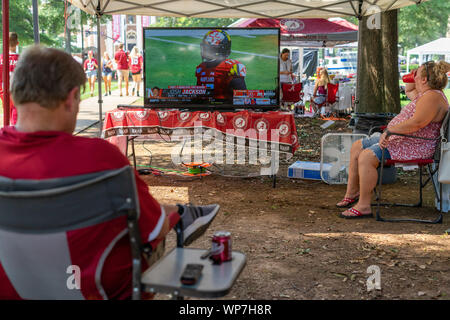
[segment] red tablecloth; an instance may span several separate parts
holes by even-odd
[[[159,134],[164,135],[171,135],[175,129],[192,129],[196,128],[213,129],[222,132],[225,136],[229,135],[273,143],[279,143],[279,152],[294,153],[298,146],[298,136],[293,115],[289,112],[272,111],[264,112],[247,111],[231,112],[207,111],[194,111],[190,112],[177,110],[169,110],[139,109],[135,108],[129,109],[119,108],[106,113],[102,135],[106,139],[121,136],[133,136]]]

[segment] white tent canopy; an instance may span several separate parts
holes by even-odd
[[[367,15],[371,15],[381,11],[386,11],[424,2],[430,0],[69,0],[71,4],[92,15],[97,15],[97,44],[100,49],[100,27],[99,16],[104,15],[124,14],[129,15],[160,16],[212,18],[327,18],[353,16],[360,18]],[[102,124],[101,73],[99,68],[98,73],[99,107],[100,129]],[[98,60],[102,56],[98,50]]]
[[[117,14],[161,16],[213,18],[325,18],[347,16],[362,16],[375,13],[372,7],[376,5],[382,12],[424,2],[429,0],[311,0],[69,0],[72,4],[91,14]]]
[[[409,72],[409,63],[411,55],[419,55],[419,65],[423,64],[426,56],[437,55],[444,55],[446,61],[450,62],[450,38],[441,38],[428,43],[423,45],[407,51],[407,72]]]

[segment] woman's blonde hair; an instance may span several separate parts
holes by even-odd
[[[325,86],[329,83],[331,82],[330,78],[326,69],[324,68],[320,70],[319,83],[320,85],[324,85]]]
[[[134,46],[132,50],[130,55],[133,56],[135,56],[139,55],[139,51],[137,47],[138,46]]]
[[[432,89],[441,90],[445,88],[447,84],[448,80],[447,72],[450,72],[450,63],[443,61],[436,62],[430,61],[423,64],[424,68],[422,69],[421,76],[427,78],[428,84]]]

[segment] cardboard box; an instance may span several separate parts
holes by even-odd
[[[297,178],[315,180],[322,180],[320,170],[320,163],[316,162],[304,161],[297,161],[291,165],[288,169],[288,178]],[[328,173],[332,165],[324,162],[323,167],[323,176],[325,180],[328,180]]]

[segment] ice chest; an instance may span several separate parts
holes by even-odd
[[[297,161],[291,165],[288,169],[288,178],[296,178],[316,180],[322,180],[321,176],[320,167],[320,162],[301,161]],[[328,178],[328,173],[332,165],[324,162],[323,167],[323,176],[326,181]]]

